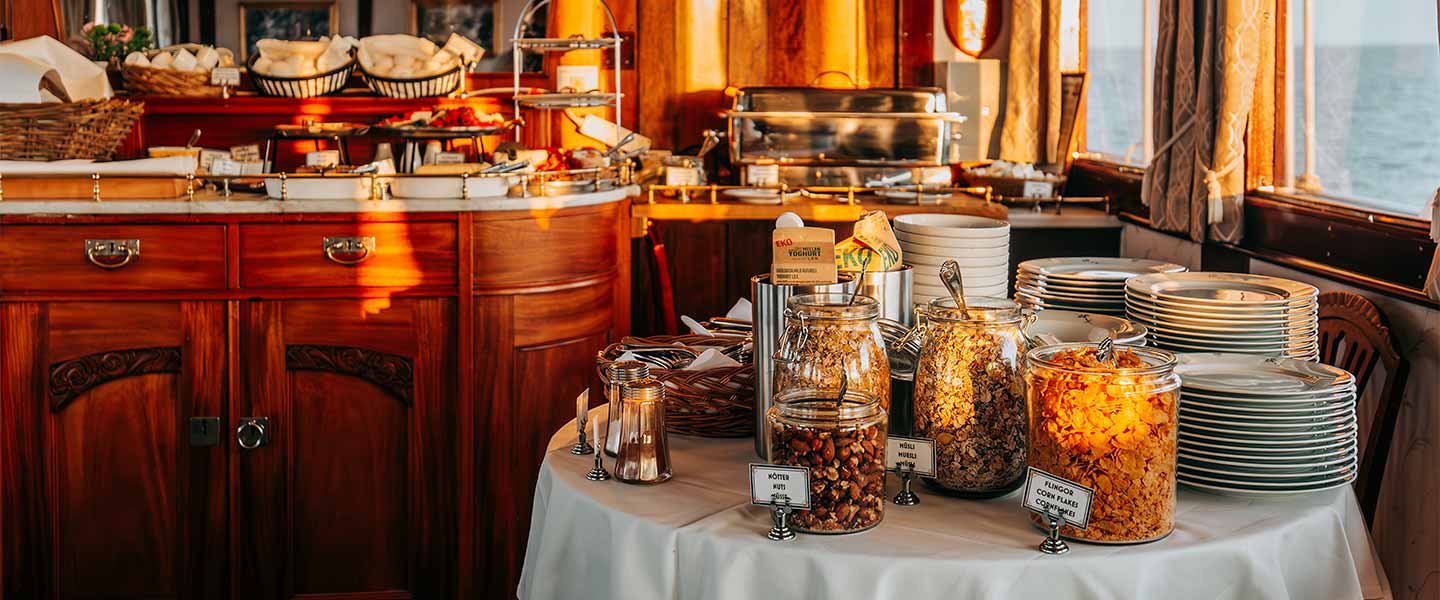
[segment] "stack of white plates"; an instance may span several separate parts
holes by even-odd
[[[939,278],[939,268],[947,260],[954,260],[959,264],[966,296],[1005,297],[1008,287],[1010,226],[1007,222],[983,217],[948,214],[907,214],[894,218],[895,234],[901,246],[904,261],[914,268],[912,297],[914,304],[925,304],[937,297],[950,297]]]
[[[1318,359],[1317,288],[1308,284],[1279,278],[1249,274],[1197,272],[1147,275],[1130,279],[1125,287],[1125,301],[1129,318],[1146,326],[1156,346],[1177,352],[1222,352],[1286,357],[1313,361]]]
[[[1024,261],[1018,265],[1016,276],[1016,300],[1023,306],[1036,310],[1055,309],[1108,315],[1126,317],[1124,293],[1126,280],[1142,274],[1184,272],[1185,266],[1147,259],[1099,257],[1068,257]]]
[[[1330,489],[1348,484],[1356,477],[1357,447],[1356,390],[1354,376],[1343,370],[1325,365],[1285,358],[1264,358],[1244,354],[1198,353],[1181,355],[1176,370],[1182,381],[1179,411],[1178,481],[1190,487],[1221,494],[1252,497],[1292,494]]]
[[[1025,328],[1024,334],[1034,346],[1062,343],[1093,343],[1112,338],[1119,345],[1145,345],[1147,341],[1147,331],[1145,327],[1123,318],[1097,314],[1055,310],[1044,310],[1036,314],[1035,321]]]

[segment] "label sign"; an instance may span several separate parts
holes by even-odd
[[[929,439],[894,436],[888,436],[886,450],[886,470],[899,471],[903,470],[902,466],[909,465],[915,474],[926,476],[932,476],[936,475],[935,464],[935,449],[933,440]]]
[[[836,283],[838,274],[835,259],[835,248],[834,231],[827,228],[799,227],[795,228],[776,228],[772,234],[772,270],[771,283],[777,285],[826,285]]]
[[[1046,181],[1038,181],[1028,180],[1024,182],[1022,194],[1023,198],[1046,198],[1053,197],[1053,183]]]
[[[433,165],[442,165],[463,164],[466,160],[466,154],[462,152],[438,152],[435,156]]]
[[[242,163],[227,157],[215,157],[211,162],[208,168],[202,170],[215,175],[226,175],[235,176],[242,175]]]
[[[211,70],[210,84],[217,86],[237,87],[240,83],[240,72],[238,67],[217,67]]]
[[[1028,471],[1023,498],[1023,507],[1044,515],[1048,510],[1052,510],[1062,517],[1065,522],[1079,529],[1087,529],[1091,503],[1094,493],[1093,489],[1031,467]]]
[[[306,165],[314,167],[334,167],[339,165],[340,161],[340,154],[338,150],[321,150],[321,151],[306,152]]]
[[[236,146],[230,148],[230,154],[232,159],[242,162],[251,161],[257,161],[261,160],[260,147],[256,144]]]
[[[780,173],[778,164],[764,164],[762,165],[750,165],[745,167],[746,180],[746,184],[752,186],[775,186],[780,184],[779,175]]]
[[[786,496],[786,506],[798,509],[809,509],[811,505],[809,476],[810,470],[804,467],[795,467],[753,463],[749,465],[752,503],[759,505],[776,505],[775,498],[780,495]]]

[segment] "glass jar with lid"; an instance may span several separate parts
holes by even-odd
[[[1023,330],[1029,319],[1015,302],[1002,298],[966,297],[966,309],[958,308],[952,298],[944,297],[917,308],[917,327],[911,332],[922,339],[914,377],[914,436],[933,439],[936,453],[936,476],[922,479],[931,488],[947,494],[969,497],[993,497],[1013,491],[1022,483],[1026,469],[1027,417],[1022,363],[1026,343]]]
[[[841,402],[833,392],[810,389],[793,389],[781,393],[767,414],[770,454],[767,460],[774,464],[810,468],[811,509],[795,511],[791,523],[799,531],[827,534],[853,533],[870,529],[883,520],[885,504],[886,413],[872,394],[850,390]]]
[[[1087,529],[1082,530],[1065,524],[1059,530],[1064,537],[1100,543],[1137,543],[1162,539],[1174,529],[1177,451],[1177,401],[1180,378],[1174,372],[1176,355],[1157,349],[1116,345],[1109,357],[1102,356],[1099,343],[1070,343],[1039,347],[1027,353],[1029,418],[1029,466],[1094,489]],[[1040,516],[1031,514],[1033,522],[1040,524]]]
[[[842,293],[795,295],[787,301],[785,327],[775,353],[774,390],[776,401],[788,390],[799,389],[828,393],[833,398],[840,392],[843,372],[846,389],[864,394],[879,402],[882,409],[888,410],[890,398],[890,374],[884,339],[877,322],[880,312],[879,301],[866,296],[856,296],[852,304],[850,295]]]

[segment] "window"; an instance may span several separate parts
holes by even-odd
[[[1436,7],[1435,0],[1368,0],[1364,2],[1344,2],[1336,0],[1287,0],[1288,43],[1287,70],[1287,183],[1290,190],[1357,207],[1429,219],[1426,205],[1440,184],[1440,54],[1437,50]]]
[[[1085,116],[1085,150],[1111,160],[1137,165],[1147,164],[1152,150],[1150,119],[1150,85],[1153,69],[1155,25],[1154,0],[1092,0],[1087,2],[1085,15],[1086,65],[1089,75]]]

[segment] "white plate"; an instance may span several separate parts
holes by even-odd
[[[1004,290],[1007,286],[1006,281],[982,280],[971,281],[967,278],[964,282],[965,295],[990,295],[988,294],[978,294],[977,291],[992,291],[997,289],[1001,290],[998,297],[1005,298]],[[948,290],[936,279],[926,279],[935,281],[935,286],[928,283],[915,283],[911,285],[914,292],[948,297]]]
[[[1126,296],[1126,303],[1131,310],[1153,320],[1161,320],[1175,325],[1213,327],[1272,327],[1306,325],[1318,321],[1318,310],[1307,313],[1303,312],[1295,315],[1269,315],[1229,314],[1194,312],[1186,313],[1182,310],[1163,309],[1150,304],[1138,302],[1131,296]]]
[[[1004,278],[1008,280],[1008,268],[998,265],[996,266],[974,267],[961,267],[961,273],[963,278],[988,278],[993,279]],[[904,262],[912,267],[912,270],[916,271],[924,269],[927,273],[934,274],[938,273],[938,265],[931,265],[919,263],[913,263],[909,260],[911,256],[905,255]]]
[[[903,246],[908,243],[921,244],[953,249],[961,248],[970,249],[978,249],[993,248],[1000,244],[1008,244],[1008,236],[997,238],[951,238],[925,235],[899,230],[894,230],[897,239]]]
[[[1069,299],[1080,300],[1088,300],[1123,303],[1123,298],[1102,293],[1078,293],[1064,292],[1047,289],[1043,290],[1035,288],[1027,284],[1017,281],[1017,291],[1022,291],[1030,295],[1041,298]]]
[[[729,189],[722,191],[722,195],[748,204],[769,205],[777,205],[782,203],[781,193],[777,190],[761,189]],[[799,195],[798,191],[785,194],[784,199],[791,199]]]
[[[1275,338],[1267,340],[1223,340],[1171,334],[1160,331],[1157,327],[1147,324],[1151,331],[1152,338],[1158,341],[1204,347],[1213,347],[1213,352],[1224,352],[1228,350],[1243,353],[1250,353],[1273,350],[1277,351],[1304,350],[1312,347],[1317,343],[1314,335],[1295,338]]]
[[[1297,421],[1247,421],[1223,415],[1217,418],[1198,415],[1186,409],[1178,420],[1182,426],[1200,430],[1225,431],[1240,435],[1245,435],[1252,432],[1260,432],[1278,435],[1298,435],[1337,430],[1356,423],[1356,416],[1352,410],[1349,414],[1341,413],[1323,418]]]
[[[1290,465],[1299,463],[1332,462],[1347,460],[1356,450],[1356,444],[1352,443],[1321,450],[1308,450],[1295,453],[1278,453],[1232,452],[1213,450],[1201,447],[1197,447],[1193,444],[1180,446],[1179,451],[1180,455],[1187,455],[1202,459],[1209,459],[1213,461],[1240,461],[1249,463],[1255,468],[1263,468],[1268,465]]]
[[[1014,300],[1022,306],[1038,310],[1050,309],[1101,314],[1122,318],[1126,317],[1123,307],[1099,305],[1075,305],[1047,300],[1037,299],[1020,294],[1015,294]]]
[[[1217,441],[1208,439],[1182,436],[1178,443],[1182,451],[1202,450],[1209,452],[1221,452],[1249,456],[1255,456],[1257,460],[1263,457],[1283,457],[1287,460],[1293,460],[1297,457],[1324,455],[1352,447],[1358,441],[1355,435],[1317,442],[1307,446],[1284,446],[1260,444],[1249,444],[1222,439]]]
[[[1259,319],[1282,317],[1303,317],[1313,315],[1317,310],[1317,304],[1313,301],[1301,303],[1291,306],[1264,306],[1241,304],[1227,305],[1209,304],[1205,305],[1184,303],[1166,299],[1159,299],[1141,294],[1128,289],[1124,292],[1127,300],[1158,313],[1213,319],[1227,319],[1233,317]]]
[[[1338,467],[1354,461],[1358,452],[1355,444],[1326,456],[1318,456],[1285,461],[1253,461],[1247,456],[1216,456],[1197,453],[1182,449],[1178,455],[1178,459],[1195,466],[1245,473],[1303,472],[1308,470]]]
[[[1274,323],[1233,321],[1223,324],[1199,325],[1170,318],[1158,318],[1141,310],[1133,310],[1135,319],[1151,323],[1180,332],[1200,334],[1263,334],[1267,335],[1282,334],[1293,331],[1304,332],[1318,328],[1318,319],[1313,322]],[[1128,309],[1134,305],[1127,305]]]
[[[1136,321],[1149,324],[1153,330],[1163,334],[1200,340],[1205,340],[1237,342],[1278,343],[1298,341],[1309,341],[1314,339],[1318,332],[1318,328],[1306,328],[1290,330],[1272,331],[1257,331],[1245,329],[1238,329],[1229,333],[1214,331],[1197,332],[1171,327],[1166,323],[1159,323],[1137,317]]]
[[[1319,485],[1299,487],[1287,490],[1255,490],[1235,488],[1221,484],[1212,484],[1181,480],[1181,484],[1198,491],[1230,497],[1253,499],[1267,499],[1293,497],[1343,487],[1351,483],[1347,480]]]
[[[1243,305],[1250,306],[1285,307],[1297,302],[1307,302],[1318,296],[1318,289],[1312,285],[1275,277],[1238,273],[1200,272],[1162,273],[1138,276],[1127,281],[1127,289],[1143,294],[1190,304],[1225,306]]]
[[[1341,479],[1353,479],[1357,473],[1354,462],[1320,469],[1307,473],[1283,474],[1279,473],[1261,473],[1238,471],[1231,471],[1182,463],[1178,465],[1177,474],[1187,479],[1211,483],[1226,483],[1249,487],[1277,489],[1308,485],[1329,483]]]
[[[878,196],[884,198],[892,204],[927,205],[939,204],[941,200],[952,197],[952,194],[944,193],[933,193],[921,192],[918,196],[917,202],[917,193],[913,190],[882,190],[884,189],[873,192]]]
[[[1295,466],[1279,467],[1272,463],[1264,468],[1258,468],[1245,464],[1235,464],[1219,463],[1197,459],[1190,455],[1179,459],[1178,465],[1187,472],[1204,476],[1233,478],[1237,481],[1278,482],[1283,480],[1298,481],[1317,479],[1325,479],[1353,471],[1357,465],[1357,458],[1353,452],[1349,452],[1337,459],[1315,463],[1288,463]]]
[[[1352,425],[1331,431],[1302,433],[1297,435],[1263,432],[1247,432],[1242,435],[1235,435],[1222,431],[1217,431],[1197,426],[1191,426],[1181,423],[1179,430],[1179,437],[1188,441],[1209,443],[1213,445],[1229,446],[1238,448],[1281,447],[1293,449],[1302,448],[1317,448],[1355,437],[1357,427]]]
[[[1124,319],[1098,314],[1070,311],[1048,310],[1037,313],[1035,321],[1024,330],[1025,335],[1032,339],[1039,339],[1041,335],[1052,336],[1062,342],[1100,342],[1113,334],[1117,343],[1134,345],[1145,343],[1145,327]]]
[[[1268,423],[1279,423],[1296,425],[1319,422],[1342,417],[1355,418],[1355,404],[1350,402],[1338,403],[1332,406],[1317,406],[1308,411],[1292,412],[1288,413],[1252,414],[1229,407],[1195,403],[1182,395],[1178,412],[1184,418],[1202,418],[1224,423],[1233,423],[1238,425]]]
[[[1123,311],[1124,307],[1123,302],[1100,298],[1081,299],[1077,298],[1064,298],[1039,295],[1019,289],[1016,292],[1017,297],[1024,297],[1028,299],[1042,301],[1047,303],[1062,304],[1067,304],[1077,306],[1095,306],[1118,309]]]
[[[962,271],[962,282],[965,287],[981,287],[1008,286],[1008,280],[1005,275],[980,277],[967,274]],[[937,272],[921,268],[912,268],[912,281],[914,285],[943,288],[944,284],[939,277]]]
[[[1123,296],[1124,290],[1122,286],[1102,285],[1077,285],[1069,283],[1060,283],[1053,280],[1039,279],[1021,270],[1016,270],[1016,280],[1025,282],[1026,284],[1039,289],[1052,289],[1069,293],[1091,293],[1096,292]]]
[[[1354,377],[1349,372],[1328,365],[1278,358],[1258,360],[1252,356],[1217,353],[1188,354],[1179,358],[1174,372],[1181,376],[1184,388],[1217,392],[1239,392],[1249,396],[1278,397],[1292,397],[1298,394],[1316,395],[1329,393],[1354,384]]]
[[[987,247],[977,248],[954,248],[922,244],[900,240],[901,249],[904,254],[919,254],[934,257],[959,258],[1004,258],[1008,260],[1010,249],[1007,240],[997,240],[998,244]]]
[[[1084,281],[1124,281],[1141,274],[1154,273],[1171,273],[1182,272],[1187,269],[1181,265],[1148,259],[1104,257],[1063,257],[1031,260],[1020,263],[1019,268],[1036,274],[1054,278]]]
[[[1237,409],[1257,412],[1286,411],[1300,410],[1307,406],[1320,406],[1354,401],[1356,395],[1354,385],[1338,388],[1334,391],[1315,395],[1304,394],[1290,397],[1257,397],[1235,393],[1215,392],[1184,387],[1182,382],[1181,396],[1182,402],[1190,400],[1208,404],[1216,404],[1227,407],[1233,406]]]
[[[1009,236],[1010,224],[1004,221],[977,216],[950,214],[921,213],[896,216],[894,223],[896,229],[924,235],[959,238],[983,238]]]

